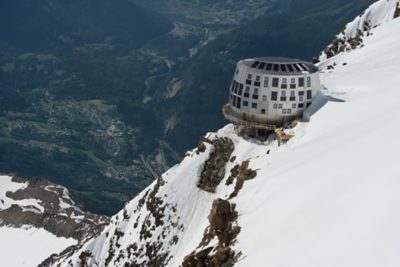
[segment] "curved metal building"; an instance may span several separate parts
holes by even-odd
[[[238,62],[230,88],[230,96],[229,103],[224,106],[223,111],[225,117],[236,124],[245,124],[252,128],[265,129],[274,129],[302,116],[303,112],[312,102],[321,87],[318,68],[311,63],[295,59],[283,58],[255,58],[242,60]]]

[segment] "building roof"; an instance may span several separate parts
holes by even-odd
[[[284,75],[291,75],[300,74],[304,72],[313,73],[318,72],[318,68],[314,64],[304,61],[297,59],[286,58],[280,57],[259,57],[261,58],[246,59],[239,62],[258,72],[270,74]]]

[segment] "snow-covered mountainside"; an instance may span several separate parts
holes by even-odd
[[[82,211],[71,198],[67,189],[40,179],[25,180],[18,177],[13,177],[5,175],[0,175],[0,249],[1,253],[0,266],[34,266],[39,264],[49,256],[54,253],[59,253],[68,247],[81,243],[95,235],[103,229],[104,225],[108,223],[108,218],[88,213]]]
[[[319,61],[323,61],[340,53],[357,48],[362,47],[364,38],[372,34],[371,30],[396,18],[400,17],[400,0],[380,0],[372,5],[362,14],[353,20],[351,23],[347,24],[343,31],[337,35],[335,40],[322,52],[319,58]]]
[[[201,139],[197,148],[188,152],[182,162],[165,173],[114,217],[102,233],[79,248],[51,258],[47,261],[65,266],[297,266],[400,266],[400,214],[398,210],[400,183],[400,166],[397,162],[400,145],[399,133],[400,97],[400,19],[389,20],[397,1],[381,0],[347,26],[348,34],[368,19],[374,25],[363,38],[363,45],[322,62],[320,66],[322,70],[323,92],[308,110],[305,117],[309,119],[288,130],[294,136],[290,141],[283,143],[270,136],[269,140],[262,142],[238,136],[232,124],[215,133],[211,133]]]

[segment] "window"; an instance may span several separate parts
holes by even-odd
[[[307,77],[307,87],[311,87],[311,77]]]
[[[254,84],[254,86],[260,87],[261,85],[262,84],[258,81],[255,81]]]
[[[263,95],[262,99],[263,101],[267,101],[267,96],[265,95]]]
[[[256,81],[259,82],[260,82],[260,76],[257,75],[256,77]]]
[[[266,63],[261,63],[258,68],[259,69],[263,69],[265,67]]]
[[[278,87],[279,85],[279,78],[273,78],[272,83],[272,87]]]
[[[300,96],[299,99],[300,102],[302,102],[304,98],[302,97],[304,96]]]
[[[264,110],[263,108],[261,111],[262,114],[265,114],[266,112],[265,108]]]
[[[278,104],[274,103],[273,106],[274,109],[277,109],[278,108]]]
[[[287,84],[281,84],[281,89],[287,89]]]
[[[233,96],[233,106],[236,107],[236,96]]]
[[[237,94],[241,96],[243,91],[242,88],[239,88],[238,92],[239,93]]]
[[[283,95],[280,99],[280,101],[287,101],[287,97],[283,97]]]
[[[243,106],[247,107],[248,105],[248,101],[243,101]]]
[[[289,114],[291,114],[292,111],[290,110],[292,109],[288,109],[287,112]]]
[[[292,104],[292,108],[295,109],[296,109],[297,105],[296,104]]]
[[[286,66],[284,65],[280,65],[280,67],[282,72],[286,72]]]
[[[291,84],[295,84],[295,78],[291,78]]]
[[[253,109],[257,109],[257,103],[252,103],[252,107]]]
[[[296,84],[290,84],[290,89],[295,89],[296,88]]]
[[[237,99],[236,107],[239,109],[241,108],[241,99],[239,96]]]
[[[286,114],[286,109],[283,109],[282,112],[284,114]]]
[[[252,98],[256,100],[258,100],[258,95],[252,95]]]
[[[278,93],[273,91],[271,93],[271,99],[272,101],[276,101],[277,99]]]
[[[290,95],[293,96],[295,96],[295,91],[290,91]]]
[[[304,108],[304,104],[303,103],[299,103],[301,104],[298,104],[298,108]]]
[[[273,66],[273,70],[276,72],[280,71],[279,70],[279,65],[275,64]]]
[[[312,92],[313,91],[309,90],[307,92],[307,99],[312,99]]]
[[[252,84],[251,80],[246,80],[246,85],[251,85]]]
[[[281,94],[281,96],[285,97],[286,95],[286,91],[282,91]]]
[[[304,96],[304,91],[300,91],[298,92],[299,96]]]
[[[283,78],[282,80],[282,84],[287,84],[287,78]]]
[[[282,109],[283,105],[281,104],[279,104],[278,107],[280,109]]]
[[[258,95],[259,89],[258,88],[254,88],[254,94]]]
[[[304,87],[304,78],[302,77],[303,78],[299,78],[298,85],[300,87]]]
[[[247,80],[252,80],[252,76],[253,75],[249,74],[248,73]]]
[[[246,86],[245,89],[244,97],[249,98],[250,87],[248,86]]]
[[[296,98],[291,96],[289,99],[291,101],[296,101]]]
[[[264,77],[264,87],[267,88],[268,88],[269,78],[270,77]]]
[[[242,89],[243,89],[244,86],[245,85],[240,83],[239,86],[240,84],[239,88]]]

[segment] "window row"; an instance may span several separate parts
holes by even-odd
[[[294,89],[298,87],[305,87],[305,79],[304,77],[292,78],[282,78],[274,77],[273,79],[272,77],[272,82],[271,86],[275,88],[281,87],[283,89]],[[252,74],[248,74],[246,81],[246,85],[253,85],[257,87],[261,87],[261,77],[257,74],[255,77],[254,83],[252,79]],[[265,76],[263,80],[263,87],[268,88],[270,85],[270,78],[271,77]],[[306,77],[307,87],[311,87],[311,77]]]

